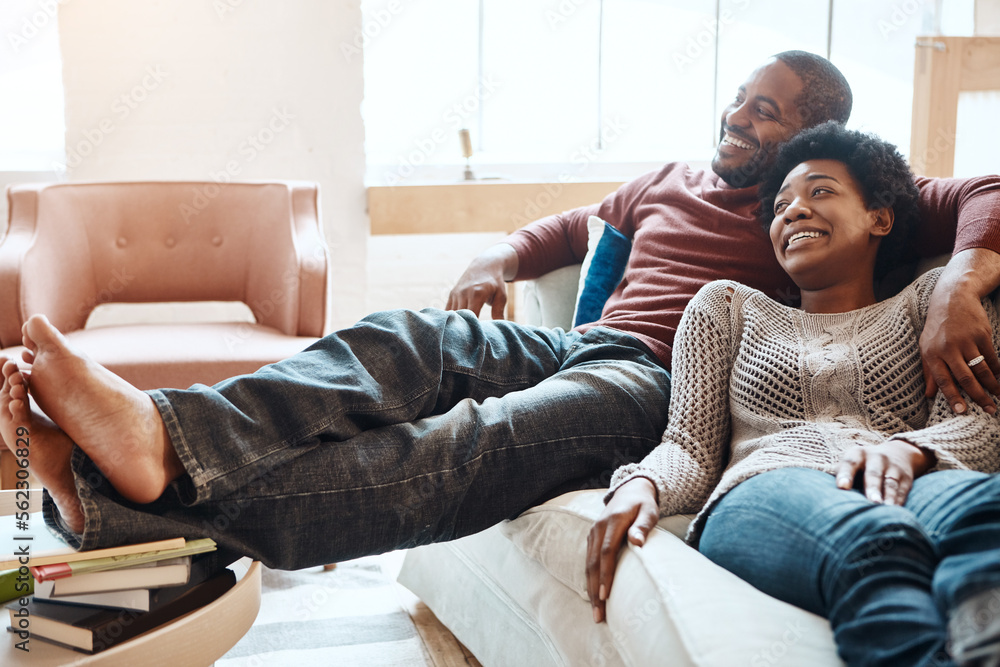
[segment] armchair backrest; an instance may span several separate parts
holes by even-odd
[[[20,344],[20,325],[33,313],[43,313],[64,332],[83,328],[91,311],[99,304],[109,302],[240,301],[250,306],[258,322],[290,335],[319,336],[324,334],[328,257],[319,222],[317,184],[286,182],[216,184],[212,182],[128,182],[124,183],[38,184],[8,186],[9,228],[0,245],[0,348]]]

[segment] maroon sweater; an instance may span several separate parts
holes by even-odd
[[[596,214],[632,239],[633,245],[623,280],[608,301],[598,322],[576,328],[580,331],[600,325],[631,334],[649,346],[669,369],[674,336],[685,306],[703,285],[715,279],[732,279],[758,289],[784,303],[797,304],[798,291],[775,259],[771,244],[754,212],[758,208],[757,187],[733,189],[711,171],[694,171],[684,163],[673,163],[622,186],[598,205],[587,206],[538,220],[505,239],[516,249],[519,261],[518,280],[535,278],[556,268],[581,262],[587,251],[587,219]],[[1000,253],[1000,176],[971,179],[918,179],[922,220],[916,246],[918,256],[933,256],[982,246]]]

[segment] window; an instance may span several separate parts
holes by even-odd
[[[950,1],[941,15],[935,15],[935,4],[909,0],[889,3],[848,0],[808,3],[793,0],[552,0],[437,0],[431,4],[397,0],[362,0],[364,22],[355,45],[364,48],[366,148],[370,184],[461,179],[462,158],[458,130],[469,128],[475,152],[472,164],[477,176],[579,179],[626,178],[670,160],[708,163],[718,138],[720,113],[753,66],[779,50],[802,49],[830,56],[850,81],[856,98],[850,126],[879,133],[906,152],[909,140],[915,38],[943,27],[953,34],[971,31],[973,0]]]
[[[54,0],[3,0],[0,16],[3,43],[0,47],[0,90],[5,91],[0,97],[0,171],[53,171],[65,163],[65,142],[64,101],[58,31],[56,27],[58,2]]]

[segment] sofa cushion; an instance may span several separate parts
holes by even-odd
[[[610,667],[623,665],[606,624],[594,625],[588,604],[556,580],[537,563],[527,558],[494,526],[475,535],[449,542],[418,547],[408,551],[398,578],[399,582],[415,593],[445,626],[487,667],[572,667],[594,665]]]
[[[463,539],[409,550],[398,580],[413,591],[485,666],[560,665],[637,666],[657,665],[713,667],[790,665],[841,666],[826,620],[769,597],[713,563],[680,540],[691,517],[663,518],[642,548],[628,547],[622,554],[607,606],[608,623],[594,624],[584,582],[586,535],[603,505],[603,489],[566,493],[509,521]]]
[[[642,548],[629,545],[621,557],[607,607],[609,627],[613,641],[625,664],[651,664],[652,656],[672,656],[665,663],[727,666],[737,664],[774,664],[780,659],[784,664],[807,665],[840,665],[828,623],[822,618],[768,596],[712,562],[681,541],[692,516],[664,517]],[[559,583],[570,589],[587,605],[585,566],[587,535],[603,507],[603,490],[572,492],[530,509],[515,520],[502,524],[501,530],[518,550],[542,567]]]
[[[569,331],[572,327],[575,304],[575,299],[578,289],[581,265],[575,264],[558,269],[533,280],[525,281],[518,305],[518,313],[519,321],[548,328],[560,328]]]
[[[587,536],[591,527],[604,508],[603,494],[590,491],[579,491],[565,494],[540,505],[528,509],[515,520],[501,524],[501,531],[526,556],[542,565],[550,574],[585,600],[589,600],[587,593],[584,563]],[[671,533],[683,539],[693,515],[677,515],[661,519],[657,528]],[[582,544],[584,552],[578,551]]]

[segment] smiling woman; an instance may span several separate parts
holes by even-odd
[[[849,199],[859,206],[849,218],[853,221],[861,220],[865,212],[873,216],[881,215],[884,222],[889,222],[891,229],[877,246],[874,268],[875,278],[882,278],[899,260],[912,238],[919,214],[917,203],[918,192],[908,166],[895,148],[872,135],[839,132],[833,125],[818,128],[789,143],[780,154],[773,168],[765,174],[759,189],[762,205],[762,216],[765,228],[776,234],[774,226],[786,218],[812,216],[814,212],[845,205],[844,198]],[[823,169],[813,172],[802,165],[818,159],[841,180],[821,179]],[[775,245],[775,253],[781,263],[785,250]],[[791,227],[789,223],[781,223],[777,228],[787,232]],[[798,188],[793,187],[792,181],[800,182]],[[797,199],[793,194],[803,195]]]
[[[1000,657],[1000,625],[972,623],[1000,592],[1000,477],[987,475],[1000,469],[1000,427],[992,412],[974,405],[964,414],[954,414],[942,392],[932,402],[925,394],[918,344],[931,294],[940,272],[927,273],[890,300],[876,302],[872,287],[880,247],[900,246],[916,218],[917,191],[905,162],[893,145],[830,122],[800,133],[786,144],[760,189],[764,212],[777,259],[803,291],[801,309],[778,304],[762,293],[730,280],[710,283],[688,304],[675,340],[669,424],[658,447],[640,463],[623,466],[613,475],[607,508],[590,533],[587,567],[589,593],[599,620],[612,583],[620,539],[641,545],[659,516],[698,511],[686,539],[701,552],[766,593],[829,619],[841,658],[851,665],[970,664],[982,656]],[[1000,347],[1000,317],[989,300],[983,301],[993,327],[993,348]],[[973,373],[990,372],[972,359]]]

